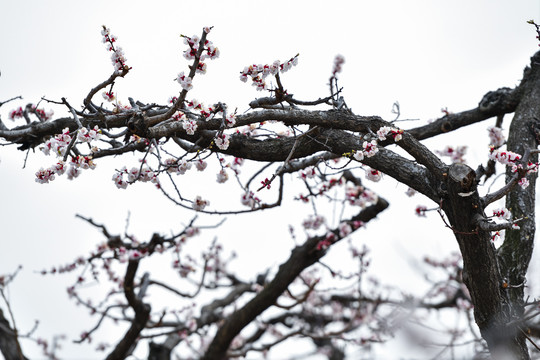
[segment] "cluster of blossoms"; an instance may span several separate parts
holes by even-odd
[[[372,190],[366,189],[362,186],[354,186],[356,187],[351,187],[346,190],[346,199],[351,205],[358,206],[364,208],[370,204],[375,204],[378,200],[378,196]]]
[[[48,111],[46,111],[42,109],[37,108],[36,105],[31,105],[30,108],[30,112],[34,113],[39,119],[41,121],[47,121],[51,119],[54,113],[52,109]],[[25,117],[24,116],[24,111],[22,107],[20,107],[16,109],[9,112],[8,118],[13,121],[19,118]]]
[[[253,209],[260,203],[260,199],[254,195],[255,194],[251,191],[246,191],[241,197],[241,201],[242,205],[249,207]]]
[[[299,178],[304,179],[311,179],[315,177],[316,175],[316,169],[314,166],[310,166],[299,172]]]
[[[204,44],[200,44],[200,38],[197,34],[190,37],[183,35],[180,36],[184,38],[184,44],[188,45],[189,49],[185,51],[183,55],[188,60],[194,60],[201,45],[205,46],[202,53],[201,52],[200,60],[210,59],[212,60],[218,58],[220,54],[219,50],[211,41],[205,40]],[[207,34],[210,32],[211,28],[206,26],[203,31]]]
[[[183,159],[179,160],[177,160],[173,158],[170,158],[165,160],[164,164],[167,168],[167,172],[171,173],[175,173],[180,175],[184,175],[187,171],[191,169],[192,165],[192,163],[187,161]]]
[[[159,181],[158,177],[156,173],[146,166],[144,166],[141,168],[133,167],[128,171],[125,166],[115,173],[112,178],[116,185],[120,189],[126,189],[128,185],[136,181],[149,182],[153,183],[159,186]],[[126,176],[127,180],[123,177]]]
[[[218,48],[213,45],[211,41],[206,40],[202,44],[201,38],[196,35],[190,37],[183,35],[180,36],[184,38],[184,43],[189,46],[189,49],[184,51],[183,56],[188,60],[196,60],[196,65],[195,72],[201,74],[206,74],[207,65],[202,61],[208,59],[212,60],[218,58],[220,53]],[[192,77],[184,74],[184,72],[180,72],[176,79],[184,90],[188,91],[193,88],[192,81]],[[210,31],[211,27],[205,27],[204,31],[207,35]],[[197,60],[197,55],[202,45],[203,47],[199,58]]]
[[[332,72],[331,79],[332,79],[336,78],[337,74],[341,72],[342,71],[342,67],[345,62],[345,58],[341,55],[340,56],[339,54],[335,56],[334,61],[334,66]]]
[[[493,216],[497,217],[497,218],[505,220],[509,220],[512,216],[510,211],[508,209],[504,208],[499,208],[501,209],[497,209],[493,210]]]
[[[314,216],[310,214],[309,218],[303,221],[302,225],[306,230],[310,229],[315,230],[319,229],[321,226],[325,224],[326,220],[323,216],[319,215]]]
[[[229,178],[229,176],[225,169],[221,169],[217,175],[217,177],[216,181],[219,183],[225,183]]]
[[[185,75],[183,71],[179,73],[176,79],[176,80],[181,86],[184,90],[188,91],[192,89],[193,87],[192,82],[192,78],[188,76]]]
[[[319,241],[317,245],[317,250],[322,251],[320,250],[325,250],[329,247],[340,238],[343,238],[347,236],[357,229],[365,224],[361,221],[354,221],[352,222],[341,222],[338,227],[337,231],[338,236],[332,231],[328,231],[324,240]]]
[[[503,133],[501,128],[493,126],[489,126],[488,129],[490,142],[490,146],[497,148],[501,146],[505,143],[505,137]]]
[[[62,175],[67,172],[67,176],[69,180],[76,178],[80,173],[80,169],[94,169],[95,165],[91,159],[91,158],[83,156],[78,156],[71,159],[66,169],[66,163],[62,160],[59,160],[56,164],[47,169],[42,168],[36,172],[36,182],[41,183],[47,183],[55,179],[55,175]]]
[[[353,156],[357,161],[361,161],[366,157],[368,158],[374,156],[379,151],[377,145],[377,141],[375,140],[371,140],[370,142],[366,141],[364,141],[362,150],[355,151]]]
[[[260,91],[268,88],[264,79],[269,75],[276,76],[280,72],[284,73],[289,70],[294,66],[298,65],[298,54],[287,61],[282,63],[278,59],[271,64],[264,64],[266,65],[259,64],[255,64],[247,66],[241,71],[240,76],[240,80],[247,83],[248,77],[251,77],[252,85],[256,87],[256,89]]]
[[[496,150],[494,147],[490,147],[490,151],[489,158],[492,160],[500,162],[502,164],[511,166],[521,159],[521,155],[513,152],[509,151]]]
[[[55,179],[55,175],[62,175],[66,173],[69,180],[76,178],[80,173],[81,169],[95,169],[96,166],[91,157],[79,155],[75,157],[71,157],[67,165],[63,160],[59,160],[56,164],[47,169],[41,168],[36,174],[36,182],[41,183],[47,183]],[[46,155],[53,153],[62,159],[66,154],[66,152],[72,140],[72,137],[68,128],[65,128],[62,133],[48,140],[40,150]],[[92,129],[82,128],[77,131],[77,141],[87,143],[99,139],[101,133],[97,126]]]
[[[115,46],[114,44],[117,40],[117,36],[110,34],[110,29],[104,26],[101,32],[102,36],[102,42],[106,44],[108,51],[112,51],[111,60],[114,67],[117,72],[124,70],[129,70],[130,68],[126,64],[126,60],[127,60],[121,47]]]
[[[229,128],[233,127],[236,123],[236,113],[226,113],[226,106],[222,104],[218,106],[215,105],[207,107],[195,99],[187,102],[187,109],[196,111],[204,120],[210,120],[217,116],[221,116],[226,127]],[[186,115],[183,111],[177,111],[172,117],[173,120],[178,121],[182,121],[182,126],[188,135],[194,135],[198,128],[197,120],[193,119],[188,119]]]
[[[438,154],[442,156],[450,157],[453,164],[454,163],[466,163],[466,160],[464,158],[465,155],[467,150],[467,146],[460,146],[454,147],[450,146],[446,146],[442,151],[437,151]]]
[[[215,139],[214,142],[217,147],[222,150],[227,150],[230,144],[230,135],[223,133],[219,134],[218,134]]]
[[[378,140],[382,141],[386,140],[387,136],[390,135],[396,142],[401,141],[404,130],[390,127],[386,126],[382,126],[377,132]]]
[[[377,144],[377,140],[375,139],[369,141],[364,141],[361,150],[354,151],[353,158],[358,161],[362,161],[366,157],[368,158],[376,155],[379,150]],[[386,126],[382,126],[384,127],[380,127],[377,133],[378,140],[383,141],[387,139],[388,136],[391,136],[396,142],[402,139],[403,130]]]
[[[494,147],[490,145],[490,151],[489,158],[494,161],[497,161],[505,165],[512,167],[512,172],[516,173],[526,171],[526,174],[529,174],[538,172],[538,163],[528,162],[526,167],[518,162],[521,160],[522,156],[519,154],[509,151],[498,150]],[[524,189],[529,186],[529,180],[525,177],[521,177],[517,183]]]

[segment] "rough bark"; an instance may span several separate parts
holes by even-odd
[[[499,258],[501,265],[501,269],[505,282],[509,285],[505,290],[509,298],[508,310],[514,322],[520,322],[520,331],[526,331],[526,326],[521,323],[524,310],[524,290],[526,282],[526,275],[533,251],[536,224],[535,219],[535,190],[538,173],[532,173],[527,176],[530,184],[526,189],[516,186],[510,191],[506,198],[506,207],[511,211],[514,218],[524,218],[519,224],[520,230],[507,230],[504,242],[499,251]],[[509,130],[509,136],[507,142],[507,149],[523,155],[527,150],[533,150],[538,147],[540,130],[540,51],[531,58],[531,67],[525,69],[525,75],[521,87],[525,89],[522,98],[517,108]],[[505,181],[509,181],[514,175],[508,168]],[[538,154],[533,154],[529,161],[538,162]],[[521,334],[520,339],[525,347],[525,338]]]
[[[11,327],[8,320],[4,316],[2,309],[0,309],[0,350],[5,359],[6,360],[28,360],[23,354],[18,341],[16,333]]]
[[[464,282],[469,290],[474,308],[475,320],[483,337],[486,341],[492,355],[496,359],[529,359],[527,348],[522,340],[519,329],[518,324],[514,322],[508,306],[509,300],[503,288],[503,279],[501,275],[495,249],[489,232],[481,230],[478,226],[478,220],[485,218],[484,208],[477,191],[476,176],[474,170],[463,164],[455,164],[450,167],[447,179],[448,196],[440,201],[447,216],[460,248],[463,259],[463,266]]]

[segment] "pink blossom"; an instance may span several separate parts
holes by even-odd
[[[215,140],[215,143],[218,148],[222,150],[227,150],[230,144],[230,136],[226,134],[220,134],[222,135],[218,135]]]
[[[181,175],[185,174],[187,170],[191,169],[192,165],[191,163],[183,159],[179,161],[178,160],[178,164],[177,173]]]
[[[308,167],[302,171],[299,172],[299,178],[306,179],[310,178],[308,179],[314,178],[316,174],[315,169],[315,167],[311,166],[309,167]]]
[[[457,147],[447,146],[441,151],[437,151],[438,154],[442,156],[446,156],[451,158],[452,163],[465,163],[464,155],[466,154],[467,146],[459,146]]]
[[[231,128],[232,127],[236,124],[236,115],[234,114],[228,114],[225,119],[225,123],[227,127]]]
[[[348,223],[344,222],[341,222],[339,226],[339,234],[341,238],[345,237],[351,233],[352,233],[352,229],[350,225]]]
[[[378,149],[376,140],[369,141],[371,142],[364,141],[363,146],[363,152],[366,157],[372,157],[379,151]]]
[[[115,97],[114,92],[110,92],[104,91],[102,94],[103,98],[109,102],[111,102],[115,100],[116,99],[116,95]]]
[[[500,219],[507,220],[509,220],[511,217],[512,216],[510,211],[508,209],[504,208],[501,208],[493,210],[493,216],[495,216]]]
[[[227,181],[229,177],[228,176],[227,172],[223,169],[217,174],[217,182],[219,183],[223,183]]]
[[[425,213],[427,210],[426,206],[420,205],[415,208],[415,214],[420,217],[424,217],[426,216]]]
[[[188,135],[194,135],[198,127],[197,122],[194,120],[185,120],[184,122],[183,120],[183,125],[182,125]]]
[[[36,177],[35,181],[42,184],[47,183],[50,181],[54,180],[54,173],[55,172],[50,169],[45,169],[41,168],[37,173],[36,171]]]
[[[320,215],[316,215],[316,216],[311,215],[307,218],[309,219],[304,220],[302,224],[305,229],[310,229],[315,230],[319,229],[322,225],[324,225],[326,221],[324,217]]]
[[[180,72],[176,80],[181,85],[183,89],[188,91],[192,89],[193,88],[192,84],[192,80],[191,77],[184,75],[184,72]]]
[[[368,168],[366,171],[366,178],[369,180],[376,182],[380,181],[382,177],[382,173],[376,169]]]
[[[529,182],[527,178],[524,177],[520,179],[518,183],[522,188],[522,189],[526,189],[529,185]]]
[[[260,200],[259,198],[255,197],[253,192],[251,191],[246,191],[241,197],[241,201],[242,205],[247,206],[253,209],[259,204]]]
[[[505,151],[495,150],[492,146],[491,151],[489,157],[492,160],[497,161],[505,165],[512,165],[517,161],[521,160],[521,155],[510,151]]]
[[[22,107],[18,107],[20,108],[13,110],[9,113],[8,118],[11,120],[16,120],[14,119],[19,118],[23,117],[23,111]]]
[[[209,205],[211,203],[207,200],[204,200],[200,197],[202,196],[197,196],[193,202],[192,206],[195,211],[202,211],[205,207]]]
[[[501,128],[499,127],[491,126],[487,129],[489,133],[490,145],[497,148],[503,145],[505,141],[505,138]]]
[[[128,256],[130,260],[138,260],[143,257],[143,254],[138,250],[131,250],[128,252]]]
[[[204,171],[207,166],[207,163],[203,160],[200,159],[195,162],[195,165],[198,171]]]
[[[355,151],[353,157],[354,159],[358,161],[362,161],[364,158],[364,152],[362,151]]]
[[[126,189],[128,185],[128,184],[123,178],[124,171],[126,170],[124,166],[123,171],[116,172],[113,176],[112,179],[117,187],[117,188],[122,189]]]

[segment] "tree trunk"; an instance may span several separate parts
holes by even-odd
[[[503,279],[500,273],[498,261],[495,248],[492,243],[490,233],[479,229],[476,225],[479,219],[484,217],[483,205],[476,190],[475,172],[468,166],[461,164],[455,164],[450,167],[447,176],[447,186],[448,194],[447,198],[442,200],[442,207],[449,219],[451,226],[459,245],[464,263],[464,281],[469,290],[474,308],[475,320],[483,337],[486,341],[494,359],[529,359],[528,351],[523,334],[519,328],[519,323],[510,308],[508,295],[503,288]]]

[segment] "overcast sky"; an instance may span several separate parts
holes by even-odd
[[[379,115],[388,120],[394,119],[390,111],[395,100],[401,104],[402,118],[420,119],[403,127],[411,127],[440,116],[442,107],[457,112],[475,107],[486,92],[518,84],[531,55],[538,50],[534,27],[525,22],[530,19],[540,20],[540,4],[537,0],[427,1],[152,1],[92,1],[5,1],[0,4],[0,102],[21,94],[25,99],[2,106],[0,113],[7,126],[16,126],[6,119],[8,111],[18,106],[38,102],[42,96],[56,101],[65,96],[72,105],[80,105],[90,89],[110,75],[113,67],[101,41],[101,25],[108,25],[124,50],[132,71],[114,86],[120,100],[126,104],[128,96],[144,102],[164,103],[180,90],[174,79],[180,71],[187,71],[180,34],[200,34],[203,26],[215,26],[208,38],[222,51],[219,59],[209,62],[206,76],[196,76],[193,91],[187,96],[209,103],[221,101],[242,112],[248,109],[247,103],[261,94],[237,78],[245,65],[288,59],[299,52],[299,65],[283,77],[285,87],[299,99],[310,100],[328,95],[327,84],[335,55],[342,54],[346,60],[340,81],[347,104],[359,115]],[[126,215],[131,212],[130,229],[143,239],[154,231],[168,233],[188,222],[192,215],[173,206],[148,184],[136,185],[127,190],[117,190],[110,178],[115,168],[136,163],[138,156],[99,162],[97,169],[71,182],[62,177],[47,185],[36,184],[34,174],[40,167],[49,167],[55,159],[31,152],[23,170],[25,153],[4,147],[0,149],[0,192],[3,204],[0,208],[0,274],[11,272],[20,264],[25,267],[9,291],[18,327],[23,333],[32,327],[34,319],[42,320],[36,334],[49,339],[56,332],[76,337],[96,321],[66,299],[65,287],[73,278],[41,277],[35,271],[69,262],[95,248],[100,239],[99,233],[73,216],[77,213],[94,218],[119,233],[124,230]],[[442,256],[458,248],[436,213],[424,220],[411,217],[416,204],[433,205],[421,198],[409,200],[402,195],[406,189],[388,177],[384,183],[371,186],[395,204],[357,239],[373,249],[373,269],[379,275],[398,282],[397,274],[414,275],[414,270],[405,270],[413,258],[426,254]],[[239,270],[258,265],[251,273],[262,271],[261,265],[274,266],[287,256],[292,243],[287,234],[288,223],[298,226],[302,220],[294,203],[285,208],[244,219],[229,219],[217,234],[228,250],[236,250],[242,260]],[[434,149],[471,142],[487,147],[487,122],[474,127],[472,138],[465,137],[467,130],[427,142]],[[221,204],[214,173],[207,182],[184,182],[196,192],[213,194],[212,203]],[[470,152],[466,158],[473,168],[486,157],[484,151]],[[80,349],[66,341],[64,358],[80,358]],[[39,358],[38,349],[24,342],[29,358]],[[271,227],[275,232],[253,232],[252,224]],[[104,338],[118,336],[113,330],[101,332]],[[218,222],[219,218],[202,218],[205,225]],[[413,231],[420,226],[426,226],[425,235]],[[61,117],[66,111],[55,106],[55,113]],[[256,256],[273,252],[275,256]],[[211,240],[215,232],[204,237]]]

